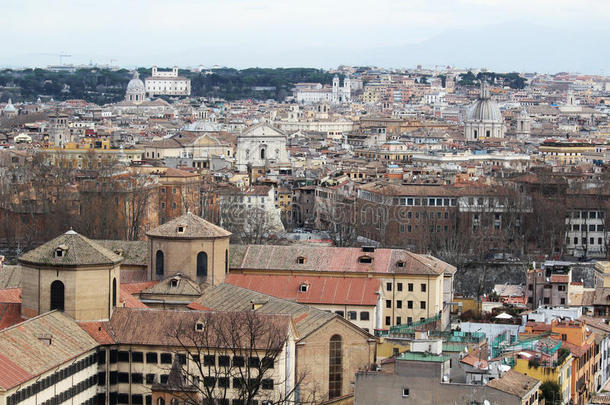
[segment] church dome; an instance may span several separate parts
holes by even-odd
[[[502,123],[503,119],[499,108],[496,102],[491,99],[490,96],[489,90],[486,83],[482,83],[479,99],[471,106],[467,114],[467,121],[474,122],[493,122]]]
[[[499,108],[496,102],[492,100],[488,99],[478,99],[475,103],[469,110],[467,116],[467,121],[485,121],[502,122],[502,116]]]
[[[129,82],[127,86],[127,93],[139,93],[146,92],[145,86],[142,80],[139,79],[139,75],[137,71],[135,71],[133,77]]]
[[[9,112],[16,112],[16,109],[12,103],[12,100],[10,99],[9,98],[8,103],[4,108],[3,111],[8,113]]]

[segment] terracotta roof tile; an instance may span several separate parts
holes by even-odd
[[[73,320],[63,313],[58,311],[52,311],[0,331],[0,367],[2,378],[0,389],[9,389],[32,377],[45,372],[72,359],[95,349],[99,344],[83,330]],[[42,335],[50,337],[52,344],[48,344],[39,337]]]
[[[216,238],[221,237],[229,237],[231,233],[222,228],[211,223],[189,212],[168,222],[148,232],[147,236],[157,237],[183,239]],[[182,232],[179,231],[181,227]]]
[[[21,314],[21,303],[0,303],[0,330],[13,326],[23,321]]]
[[[359,248],[297,245],[284,246],[278,245],[231,245],[230,254],[230,268],[244,270],[281,270],[331,272],[382,273],[436,275],[455,272],[455,267],[429,255],[422,255],[399,249],[376,249],[372,252],[366,252]],[[359,258],[366,256],[372,258],[371,264],[360,262]],[[300,258],[304,259],[302,263],[298,262]]]
[[[488,383],[488,386],[510,394],[522,398],[535,388],[536,386],[540,384],[540,381],[536,379],[518,372],[511,369],[501,377],[493,380]]]
[[[227,276],[225,282],[231,284],[280,298],[291,300],[301,303],[308,304],[351,305],[362,305],[375,306],[378,298],[377,294],[380,288],[380,279],[353,277],[309,276],[241,274],[235,273]],[[299,290],[302,284],[306,284],[308,288],[304,292]]]
[[[6,289],[1,289],[0,292],[0,303],[20,303],[22,302],[21,295],[21,288],[10,288]]]
[[[71,230],[50,241],[26,253],[19,257],[19,262],[24,263],[52,266],[100,265],[105,264],[119,264],[123,259],[119,256],[95,242]],[[58,249],[62,251],[61,257],[55,253]]]

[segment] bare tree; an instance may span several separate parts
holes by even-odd
[[[180,367],[186,386],[195,388],[184,392],[182,396],[186,403],[194,405],[198,404],[211,405],[221,403],[228,403],[228,399],[236,399],[247,405],[258,403],[274,404],[303,403],[295,401],[295,395],[299,388],[304,376],[283,375],[285,357],[291,352],[287,347],[292,344],[289,317],[280,315],[260,314],[253,311],[243,312],[202,312],[200,320],[193,329],[191,325],[179,325],[172,337],[179,342],[179,352],[188,353],[189,359]]]

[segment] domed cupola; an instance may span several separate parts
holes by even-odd
[[[136,69],[134,72],[133,78],[128,83],[126,92],[125,101],[136,103],[138,104],[145,100],[146,93],[146,89],[145,85],[141,79],[139,79],[139,75]]]
[[[491,99],[489,87],[486,82],[482,82],[480,92],[479,98],[468,110],[464,124],[465,137],[467,141],[477,141],[489,138],[504,138],[504,124],[501,112],[496,102]]]

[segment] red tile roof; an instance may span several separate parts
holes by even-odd
[[[288,246],[274,245],[231,245],[230,255],[230,268],[237,270],[283,270],[329,272],[381,273],[400,274],[440,275],[446,272],[454,273],[456,268],[430,255],[416,254],[402,249],[375,249],[371,252],[367,252],[360,248],[295,245]],[[370,263],[359,261],[360,257],[368,257],[372,259]],[[303,262],[299,263],[298,258],[302,258]]]
[[[0,364],[2,367],[2,371],[0,374],[0,387],[11,387],[17,384],[15,383],[26,381],[30,379],[34,376],[16,364],[7,357],[0,354]]]
[[[21,295],[21,288],[9,288],[7,289],[0,289],[0,303],[20,303],[22,302]]]
[[[308,276],[274,275],[242,274],[234,273],[227,276],[225,282],[234,285],[277,297],[295,301],[299,303],[310,304],[351,305],[366,305],[375,306],[378,298],[377,293],[380,288],[380,279],[357,277]],[[300,288],[301,284],[308,284],[307,291],[301,293]]]
[[[189,304],[188,303],[187,308],[194,310],[203,311],[213,311],[214,309],[202,305],[196,302],[193,302]]]
[[[21,316],[21,303],[0,303],[0,330],[4,329],[17,324],[23,321],[23,319]]]
[[[101,345],[107,345],[115,343],[112,333],[109,327],[109,321],[95,321],[93,322],[82,322],[78,323],[81,328],[86,332]]]
[[[571,280],[569,280],[569,275],[566,275],[552,274],[550,279],[551,283],[567,283]]]
[[[132,294],[137,294],[144,290],[153,286],[159,282],[157,281],[148,281],[146,282],[125,283],[121,283],[120,287],[121,291],[124,291],[125,293]]]

